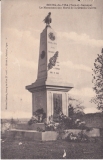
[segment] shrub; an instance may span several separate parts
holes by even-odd
[[[29,125],[32,125],[34,123],[39,123],[43,122],[46,117],[46,115],[43,109],[44,108],[40,109],[39,109],[35,111],[32,117],[28,122]]]
[[[89,140],[88,136],[82,131],[77,134],[73,134],[72,132],[68,134],[68,137],[67,135],[66,140],[70,141],[79,142],[88,142]]]
[[[76,135],[71,132],[71,134],[70,132],[66,138],[66,140],[71,141],[76,141],[74,142],[78,141],[78,139],[77,135]]]
[[[84,141],[87,142],[89,141],[89,139],[87,135],[83,132],[83,129],[82,131],[78,133],[78,140],[84,142]]]

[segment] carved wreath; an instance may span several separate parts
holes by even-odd
[[[49,60],[48,66],[48,70],[52,69],[53,67],[54,66],[55,66],[57,60],[58,54],[59,52],[57,50],[53,57],[52,56]]]

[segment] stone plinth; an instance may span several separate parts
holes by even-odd
[[[57,132],[53,131],[37,132],[39,131],[29,130],[25,130],[13,129],[9,131],[7,131],[7,137],[14,138],[24,138],[37,141],[50,141],[57,140],[57,136],[58,136]]]

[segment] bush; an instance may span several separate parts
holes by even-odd
[[[66,140],[71,141],[76,141],[74,142],[78,141],[78,139],[77,135],[76,135],[71,132],[71,134],[70,132],[66,138]]]
[[[83,141],[88,142],[89,141],[89,137],[83,132],[83,129],[82,131],[78,133],[78,140],[80,141],[82,141],[85,142]]]
[[[80,131],[77,135],[72,133],[72,132],[68,134],[68,137],[67,135],[66,140],[70,141],[79,142],[88,142],[89,140],[88,136],[84,133],[83,132],[82,130],[81,133]]]
[[[43,109],[44,108],[40,109],[39,109],[35,111],[32,117],[28,122],[29,125],[32,125],[34,123],[39,123],[43,122],[46,117],[46,115]]]

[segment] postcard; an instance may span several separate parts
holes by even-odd
[[[103,131],[103,67],[103,0],[97,0],[50,0],[1,0],[1,158],[4,159],[81,159],[102,159],[103,157],[102,151]]]

